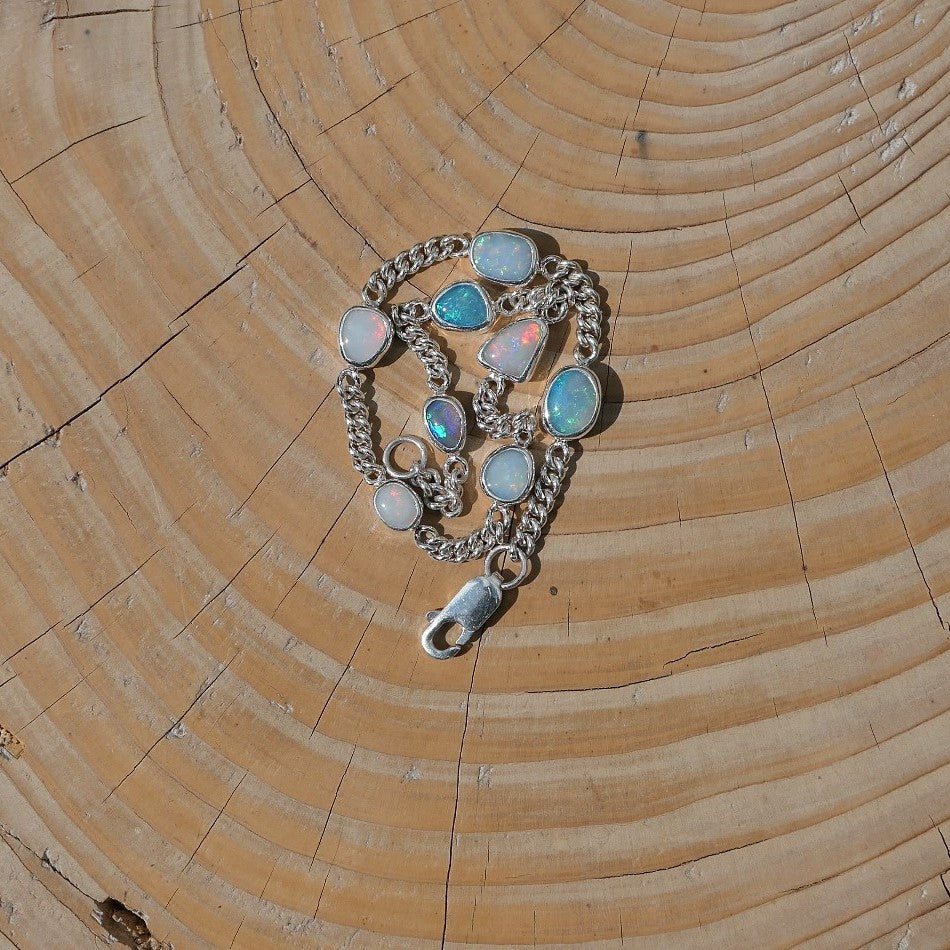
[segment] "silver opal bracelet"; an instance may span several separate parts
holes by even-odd
[[[436,236],[387,260],[371,275],[362,291],[362,304],[348,309],[340,319],[339,348],[347,367],[339,375],[336,387],[342,403],[350,453],[355,469],[374,490],[373,505],[379,520],[396,531],[411,531],[417,545],[436,560],[457,562],[484,559],[484,573],[467,582],[444,608],[429,613],[421,644],[436,659],[452,658],[486,625],[501,603],[503,591],[519,586],[527,576],[543,530],[558,500],[574,451],[570,442],[588,433],[599,417],[602,400],[600,380],[590,368],[600,355],[603,312],[600,297],[587,271],[578,263],[554,254],[541,259],[534,241],[514,231],[488,231],[470,239],[467,235]],[[462,489],[471,469],[463,454],[469,425],[463,404],[450,393],[450,362],[425,327],[430,322],[445,331],[487,331],[497,319],[510,319],[481,345],[476,359],[487,371],[471,401],[475,423],[488,439],[508,442],[488,455],[480,471],[479,486],[492,501],[482,526],[463,537],[450,537],[421,522],[427,510],[450,519],[463,513]],[[440,468],[430,465],[430,447],[414,435],[393,438],[377,458],[363,373],[382,359],[397,337],[421,362],[430,394],[421,408],[425,429],[445,458]],[[531,447],[538,435],[538,407],[510,414],[499,406],[509,387],[532,377],[548,337],[550,327],[573,312],[577,320],[573,363],[559,369],[549,381],[540,404],[541,427],[551,438],[538,471]],[[434,297],[386,306],[386,301],[399,285],[431,265],[466,256],[478,280],[461,280],[445,286]],[[406,468],[399,467],[392,456],[400,445],[411,446],[416,460]],[[506,555],[518,569],[507,581],[494,565]],[[510,288],[492,299],[484,284]],[[460,628],[454,644],[446,639],[452,625]]]

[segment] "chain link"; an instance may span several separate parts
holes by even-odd
[[[463,234],[454,234],[434,237],[399,253],[394,258],[384,261],[380,266],[369,278],[362,292],[362,299],[367,306],[378,307],[385,303],[389,295],[395,287],[429,266],[451,259],[465,256],[468,252],[470,244],[470,236]]]
[[[529,558],[534,554],[542,532],[556,503],[567,474],[568,464],[575,451],[566,441],[558,440],[549,446],[545,454],[545,459],[534,486],[533,495],[528,501],[522,514],[512,546],[520,550]]]
[[[426,374],[426,383],[433,395],[442,395],[447,391],[450,381],[448,360],[439,347],[424,328],[423,324],[430,319],[429,307],[423,301],[412,301],[408,303],[392,306],[391,312],[396,334],[418,358],[422,365]]]
[[[469,473],[468,463],[458,455],[451,455],[446,460],[441,471],[431,467],[414,466],[410,471],[412,475],[409,480],[419,491],[425,506],[431,510],[442,512],[447,518],[457,517],[462,512],[462,487]]]
[[[591,278],[578,262],[565,259],[556,254],[543,259],[539,265],[539,270],[569,301],[570,306],[575,308],[577,325],[576,329],[577,343],[573,352],[574,359],[579,365],[586,366],[595,361],[600,354],[603,312],[600,296],[594,286]]]
[[[480,383],[473,399],[473,406],[476,423],[490,438],[497,440],[513,438],[523,445],[530,443],[534,437],[537,428],[536,411],[534,407],[514,413],[504,413],[499,407],[499,402],[507,390],[508,382],[497,374],[489,373]]]
[[[420,526],[415,529],[414,538],[417,545],[436,560],[460,563],[484,557],[490,550],[500,544],[506,544],[513,521],[513,515],[511,507],[493,504],[488,511],[483,525],[465,537],[455,538],[439,534],[432,526]]]
[[[367,402],[363,389],[363,376],[356,369],[348,368],[339,373],[336,388],[342,402],[348,441],[348,448],[355,470],[360,473],[366,483],[375,486],[385,479],[385,469],[377,462],[372,442],[371,427]]]

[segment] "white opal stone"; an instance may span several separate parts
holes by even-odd
[[[542,421],[546,430],[556,438],[569,439],[581,437],[592,428],[599,416],[601,404],[601,387],[598,377],[588,368],[581,366],[569,366],[560,370],[550,381],[542,400]]]
[[[380,310],[365,306],[356,306],[347,310],[342,316],[339,331],[339,341],[340,351],[345,361],[358,368],[367,368],[376,364],[390,347],[393,335],[393,327],[390,318]]]
[[[494,334],[482,347],[477,357],[480,363],[487,368],[495,371],[513,381],[522,382],[528,379],[532,373],[548,336],[547,324],[533,316],[515,321]]]
[[[525,283],[534,275],[538,261],[537,247],[531,239],[521,234],[507,231],[491,231],[479,234],[472,241],[469,254],[472,267],[478,275],[488,280],[501,284],[516,285]]]
[[[400,531],[412,529],[419,523],[423,512],[421,500],[415,492],[403,481],[394,479],[383,482],[376,488],[373,498],[374,509],[382,522],[392,529]]]
[[[518,446],[508,445],[494,451],[486,460],[482,468],[480,479],[483,490],[492,499],[501,503],[516,503],[523,500],[530,492],[534,477],[534,459],[527,450]]]

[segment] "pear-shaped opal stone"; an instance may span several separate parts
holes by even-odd
[[[517,320],[497,332],[482,346],[477,358],[482,365],[513,381],[522,382],[531,376],[548,335],[547,324],[533,316]]]
[[[508,445],[494,451],[486,460],[482,468],[480,479],[483,489],[488,496],[501,503],[516,503],[523,500],[530,492],[534,476],[534,459],[527,450],[518,446]]]
[[[356,306],[347,310],[342,316],[339,331],[339,344],[341,353],[345,361],[358,368],[367,368],[375,365],[388,349],[393,337],[393,328],[390,318],[380,310],[365,306]]]
[[[491,306],[488,296],[478,284],[468,281],[464,281],[451,284],[442,290],[432,301],[431,307],[434,321],[444,329],[455,330],[477,330],[488,326],[492,318]]]
[[[429,398],[423,406],[423,415],[426,426],[434,441],[447,453],[457,452],[465,442],[467,425],[465,415],[460,403],[451,396],[435,396]]]
[[[594,425],[599,414],[601,401],[601,391],[599,379],[587,367],[569,366],[560,370],[549,383],[542,401],[542,419],[545,429],[556,438],[570,439],[582,436]]]
[[[534,275],[538,261],[538,251],[533,241],[525,236],[514,232],[502,231],[492,231],[479,234],[472,241],[469,254],[472,267],[479,276],[497,283],[513,285],[525,283]]]
[[[407,530],[416,526],[422,517],[422,503],[416,492],[403,481],[394,479],[383,482],[376,488],[373,499],[374,508],[381,521],[394,530]]]

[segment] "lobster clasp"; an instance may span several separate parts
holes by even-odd
[[[482,629],[499,607],[504,591],[517,586],[526,576],[528,566],[527,559],[523,551],[501,545],[492,549],[487,555],[484,574],[468,581],[444,608],[427,613],[428,624],[422,634],[421,641],[424,648],[429,655],[437,659],[447,659],[458,655],[463,647]],[[513,552],[520,563],[520,570],[512,581],[504,581],[500,574],[490,568],[497,554]],[[461,631],[455,643],[442,648],[436,646],[435,638],[453,625],[458,625]]]
[[[429,622],[422,635],[421,642],[427,653],[437,659],[447,659],[458,655],[463,647],[478,633],[496,611],[502,600],[502,583],[499,575],[492,573],[474,578],[468,581],[444,608],[429,612],[427,618]],[[461,629],[455,643],[443,649],[436,646],[435,639],[440,633],[445,634],[449,627],[457,624]]]

